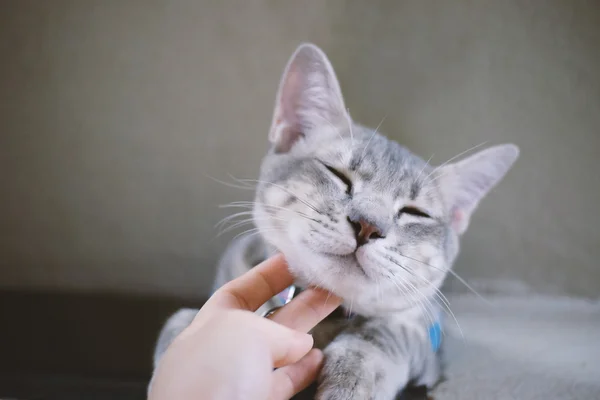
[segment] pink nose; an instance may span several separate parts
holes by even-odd
[[[354,230],[357,243],[357,248],[367,243],[371,240],[382,238],[384,237],[380,229],[375,225],[371,223],[363,218],[359,218],[358,220],[353,220],[348,216],[348,221],[352,226]]]

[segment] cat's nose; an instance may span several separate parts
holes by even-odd
[[[374,224],[364,219],[365,218],[351,219],[349,216],[347,219],[349,223],[350,223],[354,230],[357,243],[357,248],[367,243],[371,240],[383,238],[384,236],[379,228]]]

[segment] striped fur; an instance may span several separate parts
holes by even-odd
[[[318,400],[360,399],[391,400],[410,382],[430,387],[440,378],[439,358],[429,339],[429,327],[440,319],[447,306],[440,288],[458,253],[459,240],[480,200],[496,185],[517,158],[518,150],[514,145],[495,146],[454,163],[445,163],[435,168],[397,143],[389,140],[378,132],[355,123],[347,112],[331,63],[319,48],[307,44],[299,47],[288,64],[281,82],[269,137],[272,145],[262,164],[253,207],[254,222],[260,235],[250,235],[233,242],[220,261],[215,288],[242,274],[267,256],[270,248],[283,252],[300,287],[314,285],[330,290],[344,299],[344,307],[356,315],[351,320],[337,314],[322,322],[313,332],[318,346],[324,349],[325,363],[319,378]],[[155,363],[181,328],[191,321],[195,312],[190,310],[178,313],[168,321],[159,339],[155,356]]]

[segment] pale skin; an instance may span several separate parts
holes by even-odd
[[[293,283],[293,279],[282,255],[277,255],[260,264],[245,274],[222,287],[212,296],[198,313],[191,325],[177,337],[163,356],[155,371],[149,394],[149,400],[165,400],[169,399],[188,400],[203,398],[211,399],[286,400],[305,388],[316,378],[323,360],[321,351],[313,348],[313,337],[306,333],[339,306],[341,302],[339,298],[325,291],[314,289],[306,289],[289,303],[267,318],[263,318],[253,312],[269,299]]]

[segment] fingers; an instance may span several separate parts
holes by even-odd
[[[306,355],[313,348],[314,340],[311,335],[291,329],[268,319],[260,317],[254,313],[246,310],[225,310],[201,321],[196,319],[197,323],[194,328],[186,330],[179,335],[178,340],[183,340],[206,326],[210,326],[205,334],[215,335],[211,340],[218,341],[218,337],[228,333],[230,337],[236,337],[234,345],[246,344],[250,346],[260,345],[269,353],[273,364],[276,368],[296,362]]]
[[[306,355],[312,348],[314,343],[314,339],[311,335],[294,330],[267,319],[262,318],[260,321],[256,321],[256,327],[259,334],[270,349],[273,363],[276,368],[296,362]]]
[[[303,332],[309,331],[338,307],[342,303],[340,298],[326,291],[315,289],[307,289],[299,294],[296,298],[270,316],[270,319],[289,328]]]
[[[207,304],[211,307],[241,309],[251,311],[255,311],[267,301],[293,283],[293,278],[288,269],[285,261],[283,255],[279,254],[268,259],[255,267],[240,277],[226,284],[215,292]]]
[[[293,396],[310,385],[316,378],[321,366],[323,359],[323,353],[317,349],[313,349],[304,357],[296,363],[278,369],[273,372],[273,381],[269,400],[288,400]]]

